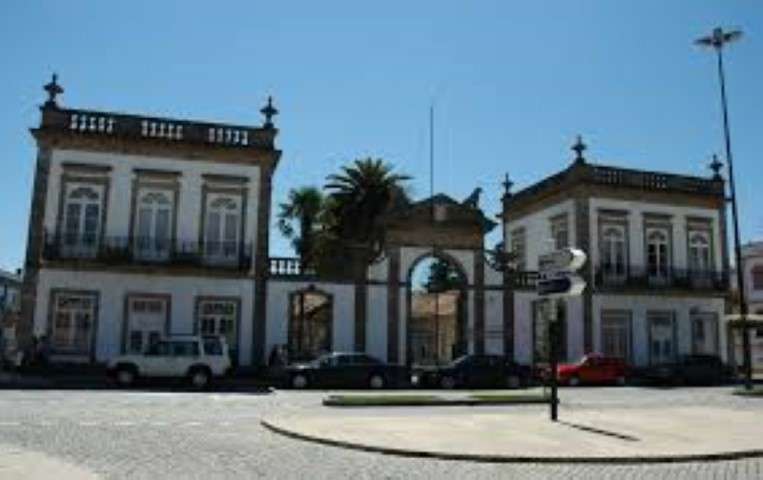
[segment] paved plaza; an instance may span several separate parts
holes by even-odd
[[[322,445],[281,436],[266,429],[260,423],[264,418],[303,415],[310,411],[340,417],[348,411],[320,406],[326,392],[276,392],[271,394],[96,391],[5,391],[0,391],[0,478],[131,479],[184,478],[389,479],[428,478],[486,479],[756,479],[763,478],[763,457],[729,461],[634,465],[585,464],[489,463],[402,457]],[[633,412],[665,406],[722,409],[758,416],[763,412],[763,400],[731,397],[729,388],[648,389],[631,387],[562,389],[562,419],[590,411],[612,411]],[[508,416],[512,407],[475,408],[472,415]],[[432,410],[394,408],[387,415],[432,415]],[[447,406],[436,411],[438,417],[459,411]],[[497,423],[495,441],[500,441],[501,426]]]

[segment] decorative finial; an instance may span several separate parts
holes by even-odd
[[[716,154],[713,154],[712,158],[712,162],[709,164],[709,168],[714,172],[713,179],[716,180],[721,180],[722,178],[720,172],[723,167],[723,163],[719,160]]]
[[[576,143],[570,149],[576,153],[575,162],[582,163],[586,162],[584,156],[583,158],[583,153],[588,147],[583,143],[581,135],[577,135]]]
[[[504,179],[501,183],[504,189],[504,193],[503,198],[507,198],[511,196],[511,187],[513,186],[513,182],[510,180],[509,175],[510,174],[506,173]]]
[[[50,82],[44,86],[44,90],[48,93],[48,99],[43,106],[49,107],[53,107],[57,108],[56,100],[56,96],[64,93],[64,89],[57,83],[57,74],[53,72],[51,82]]]
[[[277,109],[273,106],[272,101],[272,96],[268,96],[268,104],[259,111],[265,116],[265,120],[264,127],[267,128],[273,128],[274,125],[272,121],[272,118],[279,113]]]

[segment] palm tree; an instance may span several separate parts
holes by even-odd
[[[383,237],[379,221],[382,215],[401,202],[407,202],[407,196],[401,184],[411,178],[406,175],[393,173],[393,167],[379,159],[366,158],[353,161],[353,165],[341,167],[341,173],[329,175],[324,188],[330,192],[331,204],[331,215],[335,221],[332,228],[337,236],[346,242],[367,247],[378,245]]]
[[[313,253],[315,232],[319,226],[324,204],[324,197],[321,191],[316,187],[308,186],[290,190],[288,197],[288,201],[279,205],[277,225],[284,237],[289,238],[303,265],[311,263]],[[295,227],[294,223],[298,223],[298,233]]]

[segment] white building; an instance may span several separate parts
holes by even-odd
[[[272,107],[265,108],[266,121],[263,127],[248,127],[59,108],[55,96],[62,91],[54,81],[46,87],[51,97],[42,108],[42,123],[32,131],[38,150],[32,200],[23,302],[25,335],[47,336],[54,361],[104,361],[120,352],[141,350],[151,340],[169,334],[213,333],[227,336],[239,362],[248,364],[264,347],[252,339],[259,337],[256,308],[264,309],[264,280],[267,269],[267,241],[271,178],[281,153],[273,146],[277,131],[271,123]]]
[[[576,245],[591,255],[584,272],[590,287],[582,297],[566,301],[563,357],[574,359],[591,350],[622,356],[639,365],[666,360],[683,351],[725,354],[726,332],[719,326],[727,293],[724,182],[719,176],[708,179],[590,165],[580,157],[567,169],[504,199],[503,224],[507,249],[517,254],[517,272],[507,271],[502,256],[484,249],[484,235],[496,226],[478,207],[479,189],[460,203],[442,193],[421,201],[403,202],[385,217],[385,244],[368,268],[338,268],[338,274],[318,276],[295,259],[268,257],[272,177],[280,158],[272,116],[277,113],[270,103],[262,110],[266,121],[260,128],[62,108],[55,101],[62,89],[54,81],[45,87],[51,97],[42,108],[42,121],[32,132],[38,146],[23,289],[19,339],[47,336],[54,361],[103,362],[122,352],[142,350],[150,342],[167,334],[225,334],[240,366],[262,366],[276,346],[286,345],[292,358],[312,357],[324,350],[364,351],[393,363],[445,361],[465,352],[504,354],[526,364],[542,361],[544,329],[534,289],[538,255],[558,246]],[[413,285],[418,269],[434,258],[452,273],[446,303]]]
[[[517,255],[516,261],[518,270],[537,271],[539,256],[557,248],[575,245],[590,256],[582,272],[589,286],[582,297],[567,300],[563,311],[565,337],[561,355],[572,361],[588,351],[623,357],[636,366],[666,361],[685,353],[714,353],[726,358],[726,333],[721,321],[725,312],[728,287],[724,182],[717,174],[711,179],[634,170],[590,164],[582,156],[584,146],[579,142],[575,149],[579,155],[568,168],[504,199],[503,218],[507,250]],[[523,363],[533,363],[542,356],[544,326],[537,295],[531,289],[513,291],[515,357]]]

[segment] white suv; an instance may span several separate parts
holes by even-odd
[[[218,337],[174,336],[159,341],[149,346],[145,352],[118,356],[108,362],[108,374],[121,386],[126,387],[132,385],[138,377],[162,377],[187,378],[193,387],[201,389],[207,387],[213,378],[225,375],[231,369],[231,363],[226,342],[223,338]]]

